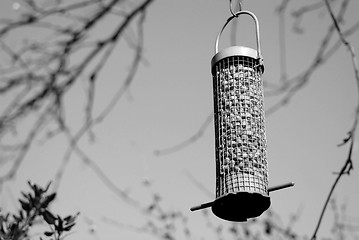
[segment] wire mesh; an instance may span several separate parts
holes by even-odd
[[[230,193],[245,192],[258,193],[264,196],[268,196],[268,177],[265,128],[264,119],[263,87],[261,77],[262,73],[262,69],[259,65],[258,60],[247,56],[231,56],[220,60],[214,64],[212,68],[214,89],[215,121],[216,149],[216,197],[218,198]]]

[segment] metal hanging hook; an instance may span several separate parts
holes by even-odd
[[[260,42],[259,23],[259,22],[257,18],[252,12],[246,11],[239,11],[234,14],[234,15],[229,17],[224,25],[218,34],[216,39],[215,46],[215,53],[216,55],[219,51],[219,41],[222,34],[222,33],[226,27],[233,19],[237,18],[237,20],[240,15],[248,15],[254,20],[256,28],[257,52],[257,57],[258,59],[262,59]]]
[[[230,11],[233,16],[233,17],[237,17],[236,13],[233,11],[233,9],[232,0],[230,0]],[[241,0],[238,1],[239,5],[239,10],[237,11],[242,11],[242,9]]]

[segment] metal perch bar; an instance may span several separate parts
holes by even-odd
[[[213,201],[209,202],[202,204],[201,205],[190,208],[191,211],[194,211],[210,207],[213,205]]]
[[[294,182],[290,182],[290,183],[283,184],[278,186],[268,188],[268,192],[270,192],[283,189],[286,188],[294,186],[295,184]]]
[[[290,187],[292,187],[296,184],[293,182],[289,182],[291,183],[288,183],[272,187],[268,188],[268,192],[271,192],[279,190]],[[190,208],[191,211],[195,211],[210,207],[213,205],[213,201],[209,202]]]

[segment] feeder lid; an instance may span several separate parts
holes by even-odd
[[[238,56],[250,57],[251,58],[256,59],[259,61],[261,61],[261,57],[258,56],[258,54],[257,50],[250,48],[242,46],[233,46],[224,49],[215,54],[211,61],[211,67],[213,68],[216,63],[221,60],[229,57]],[[262,72],[264,72],[264,66],[262,63],[261,68]]]

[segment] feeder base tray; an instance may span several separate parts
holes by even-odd
[[[218,217],[228,221],[245,222],[248,218],[252,218],[260,216],[263,212],[269,208],[270,204],[270,197],[258,193],[242,192],[235,193],[229,193],[216,199],[213,203],[212,208],[212,212]]]

